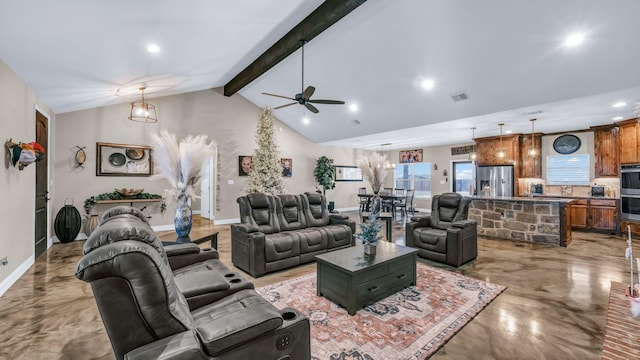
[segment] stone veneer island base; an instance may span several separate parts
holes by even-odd
[[[569,245],[571,241],[570,203],[574,199],[551,198],[507,197],[473,197],[469,210],[469,219],[478,221],[478,234],[481,235],[519,241],[553,245],[565,247]]]

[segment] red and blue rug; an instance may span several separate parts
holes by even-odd
[[[418,263],[417,268],[417,284],[358,311],[354,316],[348,315],[345,309],[322,297],[316,296],[316,274],[310,274],[257,289],[259,293],[278,308],[291,307],[300,311],[309,318],[311,325],[311,351],[313,360],[364,360],[425,359],[434,353],[506,288],[442,269]]]

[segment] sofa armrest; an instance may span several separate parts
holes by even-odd
[[[250,224],[231,224],[231,230],[233,231],[237,231],[245,233],[249,233],[258,232],[260,231],[258,227]]]
[[[345,215],[335,214],[330,214],[330,224],[342,224],[347,225],[351,228],[352,234],[356,234],[356,225],[354,221],[349,219],[349,217]]]
[[[415,228],[420,227],[431,227],[431,217],[430,215],[426,215],[424,216],[412,216],[409,223],[412,223]]]
[[[131,351],[124,356],[124,360],[146,360],[150,359],[167,360],[201,360],[210,359],[202,351],[199,340],[194,330],[181,332],[173,335],[147,344]]]
[[[255,277],[260,277],[266,273],[265,240],[265,234],[258,231],[246,231],[252,227],[258,229],[254,226],[242,226],[246,224],[231,224],[231,247],[232,263],[237,267],[245,271]]]
[[[217,250],[212,248],[201,249],[196,246],[200,252],[196,253],[189,253],[170,255],[167,253],[167,258],[170,266],[172,270],[174,270],[190,265],[214,259],[219,259],[219,254]],[[174,246],[167,246],[167,248]]]
[[[168,257],[172,256],[189,254],[198,253],[200,252],[200,248],[196,244],[192,243],[181,243],[183,244],[178,244],[164,245],[165,252]]]
[[[462,220],[460,221],[456,221],[451,223],[452,226],[458,228],[463,228],[471,226],[475,226],[477,225],[477,221],[473,220]]]

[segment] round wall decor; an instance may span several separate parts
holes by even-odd
[[[581,145],[581,141],[577,136],[569,134],[565,134],[567,135],[562,135],[555,139],[553,143],[553,147],[556,152],[562,154],[571,154],[579,149]]]

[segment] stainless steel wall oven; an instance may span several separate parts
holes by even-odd
[[[622,219],[633,220],[640,220],[640,164],[635,164],[631,165],[622,165],[621,170],[621,215]]]

